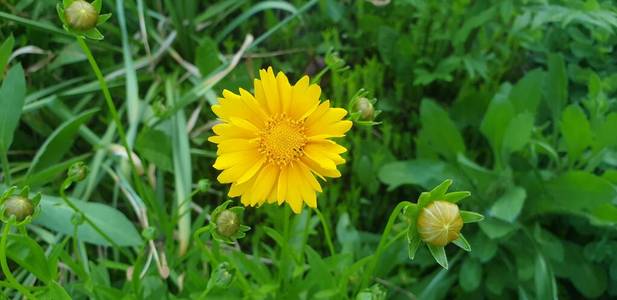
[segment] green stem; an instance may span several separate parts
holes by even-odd
[[[377,264],[382,253],[386,248],[387,238],[391,231],[393,226],[400,214],[403,209],[412,203],[408,201],[402,201],[395,207],[393,211],[389,217],[387,224],[382,235],[377,249],[375,253],[372,258],[367,270],[363,275],[361,289],[367,287],[371,278],[372,278]]]
[[[332,256],[336,254],[336,251],[333,243],[329,225],[328,224],[325,218],[321,212],[318,208],[315,208],[315,211],[322,225],[327,244],[331,255]]]
[[[7,153],[2,153],[2,155],[0,155],[0,159],[2,160],[2,164],[3,172],[5,183],[7,187],[11,185],[11,178],[10,165],[8,160]]]
[[[136,167],[133,156],[128,143],[126,132],[121,122],[119,115],[112,98],[108,87],[104,77],[90,50],[83,37],[76,36],[77,42],[85,54],[98,80],[109,110],[113,120],[116,125],[119,137],[127,155],[133,175],[133,178],[137,187],[137,190],[140,195],[145,195],[141,180],[139,178],[139,174]],[[149,197],[144,197],[144,200],[149,200]]]
[[[30,292],[27,288],[21,285],[15,278],[12,274],[8,266],[6,255],[6,248],[7,240],[9,233],[11,225],[10,223],[6,223],[3,230],[3,233],[0,239],[0,265],[3,273],[9,284],[10,284],[27,298],[30,299],[36,299]]]
[[[91,226],[95,231],[116,249],[121,252],[127,257],[133,260],[133,256],[127,251],[122,248],[109,237],[105,232],[101,230],[99,226],[97,225],[80,209],[65,195],[65,191],[72,183],[72,179],[68,177],[62,185],[59,191],[61,197],[67,206],[68,206],[76,213],[80,213],[83,217],[85,222]]]

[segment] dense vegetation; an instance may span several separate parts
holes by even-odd
[[[0,194],[42,195],[31,223],[13,224],[4,216],[0,260],[9,259],[0,277],[0,299],[16,299],[17,294],[45,299],[513,299],[617,298],[617,56],[617,6],[610,0],[575,0],[423,1],[419,0],[291,1],[102,0],[101,14],[113,14],[93,31],[74,31],[59,19],[56,1],[0,0],[0,156],[3,167]],[[318,198],[318,210],[307,209],[295,216],[287,206],[267,205],[244,208],[242,223],[252,228],[230,244],[206,234],[212,211],[227,200],[229,185],[217,183],[216,146],[208,141],[217,118],[210,108],[225,90],[251,89],[261,67],[284,71],[293,83],[307,73],[322,86],[322,99],[357,113],[357,98],[376,99],[375,124],[359,122],[338,142],[348,148],[341,178],[329,179]],[[462,229],[473,251],[467,252],[453,245],[447,246],[448,270],[439,266],[423,246],[411,261],[405,232],[410,219],[394,215],[392,228],[383,235],[389,216],[400,201],[416,202],[421,192],[430,190],[448,178],[453,180],[452,190],[472,192],[460,208],[481,213],[487,218]],[[374,255],[381,241],[388,243],[379,257]],[[97,78],[94,60],[105,80]]]

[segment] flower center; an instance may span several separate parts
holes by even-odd
[[[272,118],[267,122],[265,128],[261,130],[259,138],[259,151],[266,156],[268,163],[275,163],[280,167],[284,167],[304,154],[303,150],[307,140],[304,132],[305,130],[303,122],[290,119],[284,114]]]

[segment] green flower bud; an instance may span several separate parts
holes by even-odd
[[[74,182],[78,182],[82,181],[87,177],[88,173],[88,167],[82,162],[78,162],[71,165],[68,171],[68,177],[72,179]]]
[[[197,185],[200,192],[204,193],[208,191],[210,187],[210,181],[207,179],[200,179]]]
[[[99,15],[96,10],[94,6],[88,2],[81,0],[76,0],[70,5],[65,9],[65,18],[69,25],[74,29],[82,31],[86,31],[95,28],[98,20]]]
[[[32,202],[28,198],[20,196],[10,196],[6,201],[3,206],[4,206],[4,216],[9,219],[14,216],[17,221],[20,222],[27,218],[28,216],[32,216],[34,212],[34,206]]]
[[[358,100],[355,107],[356,111],[360,113],[360,119],[365,121],[369,121],[373,120],[374,114],[375,112],[374,107],[370,100],[364,97],[363,97],[359,99]]]
[[[240,227],[241,223],[239,216],[235,213],[229,210],[224,210],[218,216],[216,222],[216,226],[218,233],[225,237],[231,237],[235,235],[238,231]]]

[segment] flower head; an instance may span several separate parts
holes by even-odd
[[[30,190],[26,185],[17,195],[17,187],[12,187],[5,191],[0,197],[0,220],[6,223],[13,223],[19,225],[27,224],[39,213],[39,203],[42,195],[39,193],[32,197],[29,196]]]
[[[310,207],[316,207],[316,193],[323,191],[315,177],[341,177],[336,165],[344,163],[344,159],[339,155],[347,150],[330,139],[343,136],[352,127],[352,121],[341,120],[347,113],[346,109],[330,107],[330,101],[320,102],[321,89],[318,85],[309,83],[309,76],[303,76],[293,87],[281,71],[276,76],[271,68],[260,70],[260,78],[254,81],[255,95],[241,88],[238,95],[227,90],[223,91],[223,97],[212,109],[222,122],[212,128],[215,134],[209,140],[218,145],[218,157],[213,167],[223,172],[217,178],[222,183],[231,183],[230,197],[241,197],[241,202],[247,206],[258,206],[266,202],[281,204],[286,201],[295,213],[301,212],[304,202]]]
[[[422,240],[427,243],[436,246],[444,246],[458,238],[463,225],[463,221],[457,205],[446,201],[434,201],[420,211],[417,223],[418,232]]]

